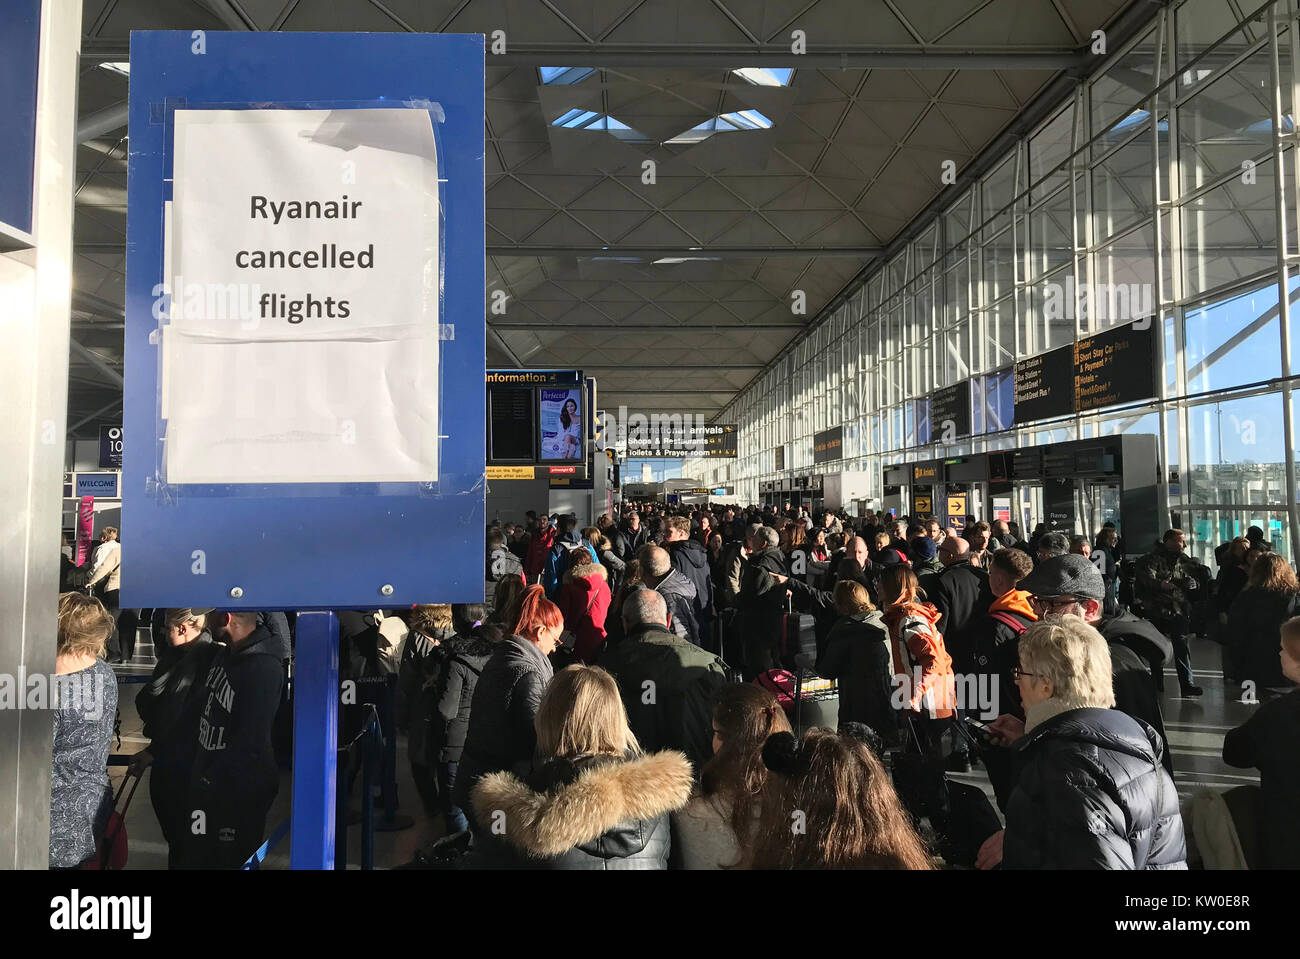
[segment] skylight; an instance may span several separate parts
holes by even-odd
[[[542,81],[544,85],[560,85],[577,83],[594,73],[596,69],[585,67],[548,67],[544,66],[539,68]]]
[[[759,111],[753,109],[728,113],[715,117],[667,141],[668,143],[681,144],[697,143],[717,133],[732,131],[766,129],[772,128],[772,121]]]
[[[793,72],[792,68],[771,68],[750,67],[733,69],[732,73],[753,84],[769,86],[788,86]]]
[[[649,142],[647,137],[613,117],[593,111],[577,108],[573,108],[553,121],[552,125],[577,130],[598,130],[605,131],[620,139],[631,142]]]
[[[129,78],[130,66],[129,62],[106,62],[99,65],[102,69]]]

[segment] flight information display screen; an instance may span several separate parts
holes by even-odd
[[[490,422],[488,460],[495,463],[532,462],[535,456],[536,440],[534,428],[536,421],[534,408],[535,392],[533,388],[493,386],[488,389],[489,418]]]

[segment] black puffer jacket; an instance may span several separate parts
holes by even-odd
[[[499,642],[503,635],[497,626],[481,625],[467,638],[456,638],[447,645],[441,672],[438,678],[435,697],[436,707],[435,714],[431,719],[436,728],[430,742],[430,761],[460,763],[468,731],[473,697],[478,680],[492,654],[494,641]]]
[[[821,677],[838,680],[839,694],[839,723],[860,722],[869,726],[883,738],[891,739],[897,729],[897,714],[891,705],[892,671],[888,629],[879,610],[843,616],[830,631],[824,652],[817,657],[816,671]]]
[[[518,636],[507,636],[495,646],[478,679],[471,702],[470,717],[452,799],[461,809],[469,809],[471,787],[485,774],[505,770],[525,771],[530,767],[536,746],[534,721],[543,693],[553,674],[551,663],[536,645]]]
[[[1017,744],[1020,771],[1007,805],[1002,863],[1008,869],[1185,869],[1186,848],[1176,786],[1159,762],[1163,746],[1154,729],[1115,709],[1083,708],[1068,710],[1042,722]]]
[[[553,759],[535,770],[525,781],[506,771],[485,776],[472,793],[476,820],[487,825],[503,820],[500,831],[489,830],[489,840],[481,844],[474,864],[482,868],[530,868],[576,870],[667,870],[671,841],[669,815],[687,805],[692,787],[692,766],[680,752],[666,751],[624,760],[611,756],[581,756]]]

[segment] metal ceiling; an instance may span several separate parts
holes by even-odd
[[[120,407],[126,191],[125,77],[100,65],[125,61],[131,29],[505,32],[506,53],[486,58],[487,288],[506,294],[504,315],[489,312],[488,365],[581,368],[597,376],[603,407],[717,413],[940,196],[943,160],[965,170],[1038,98],[1086,70],[1091,31],[1156,8],[1150,0],[781,0],[84,0],[75,234],[74,329],[69,427],[85,436]],[[793,69],[788,86],[755,85],[733,71],[755,67]],[[544,66],[595,67],[575,83],[542,84]],[[566,116],[610,117],[612,130],[566,125]],[[759,119],[727,130],[736,113]],[[654,161],[654,183],[643,182],[646,160]],[[791,52],[801,30],[806,53]],[[792,310],[801,290],[804,312]]]

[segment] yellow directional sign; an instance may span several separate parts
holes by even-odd
[[[487,466],[486,471],[486,478],[490,480],[531,480],[535,478],[535,468],[531,466]]]

